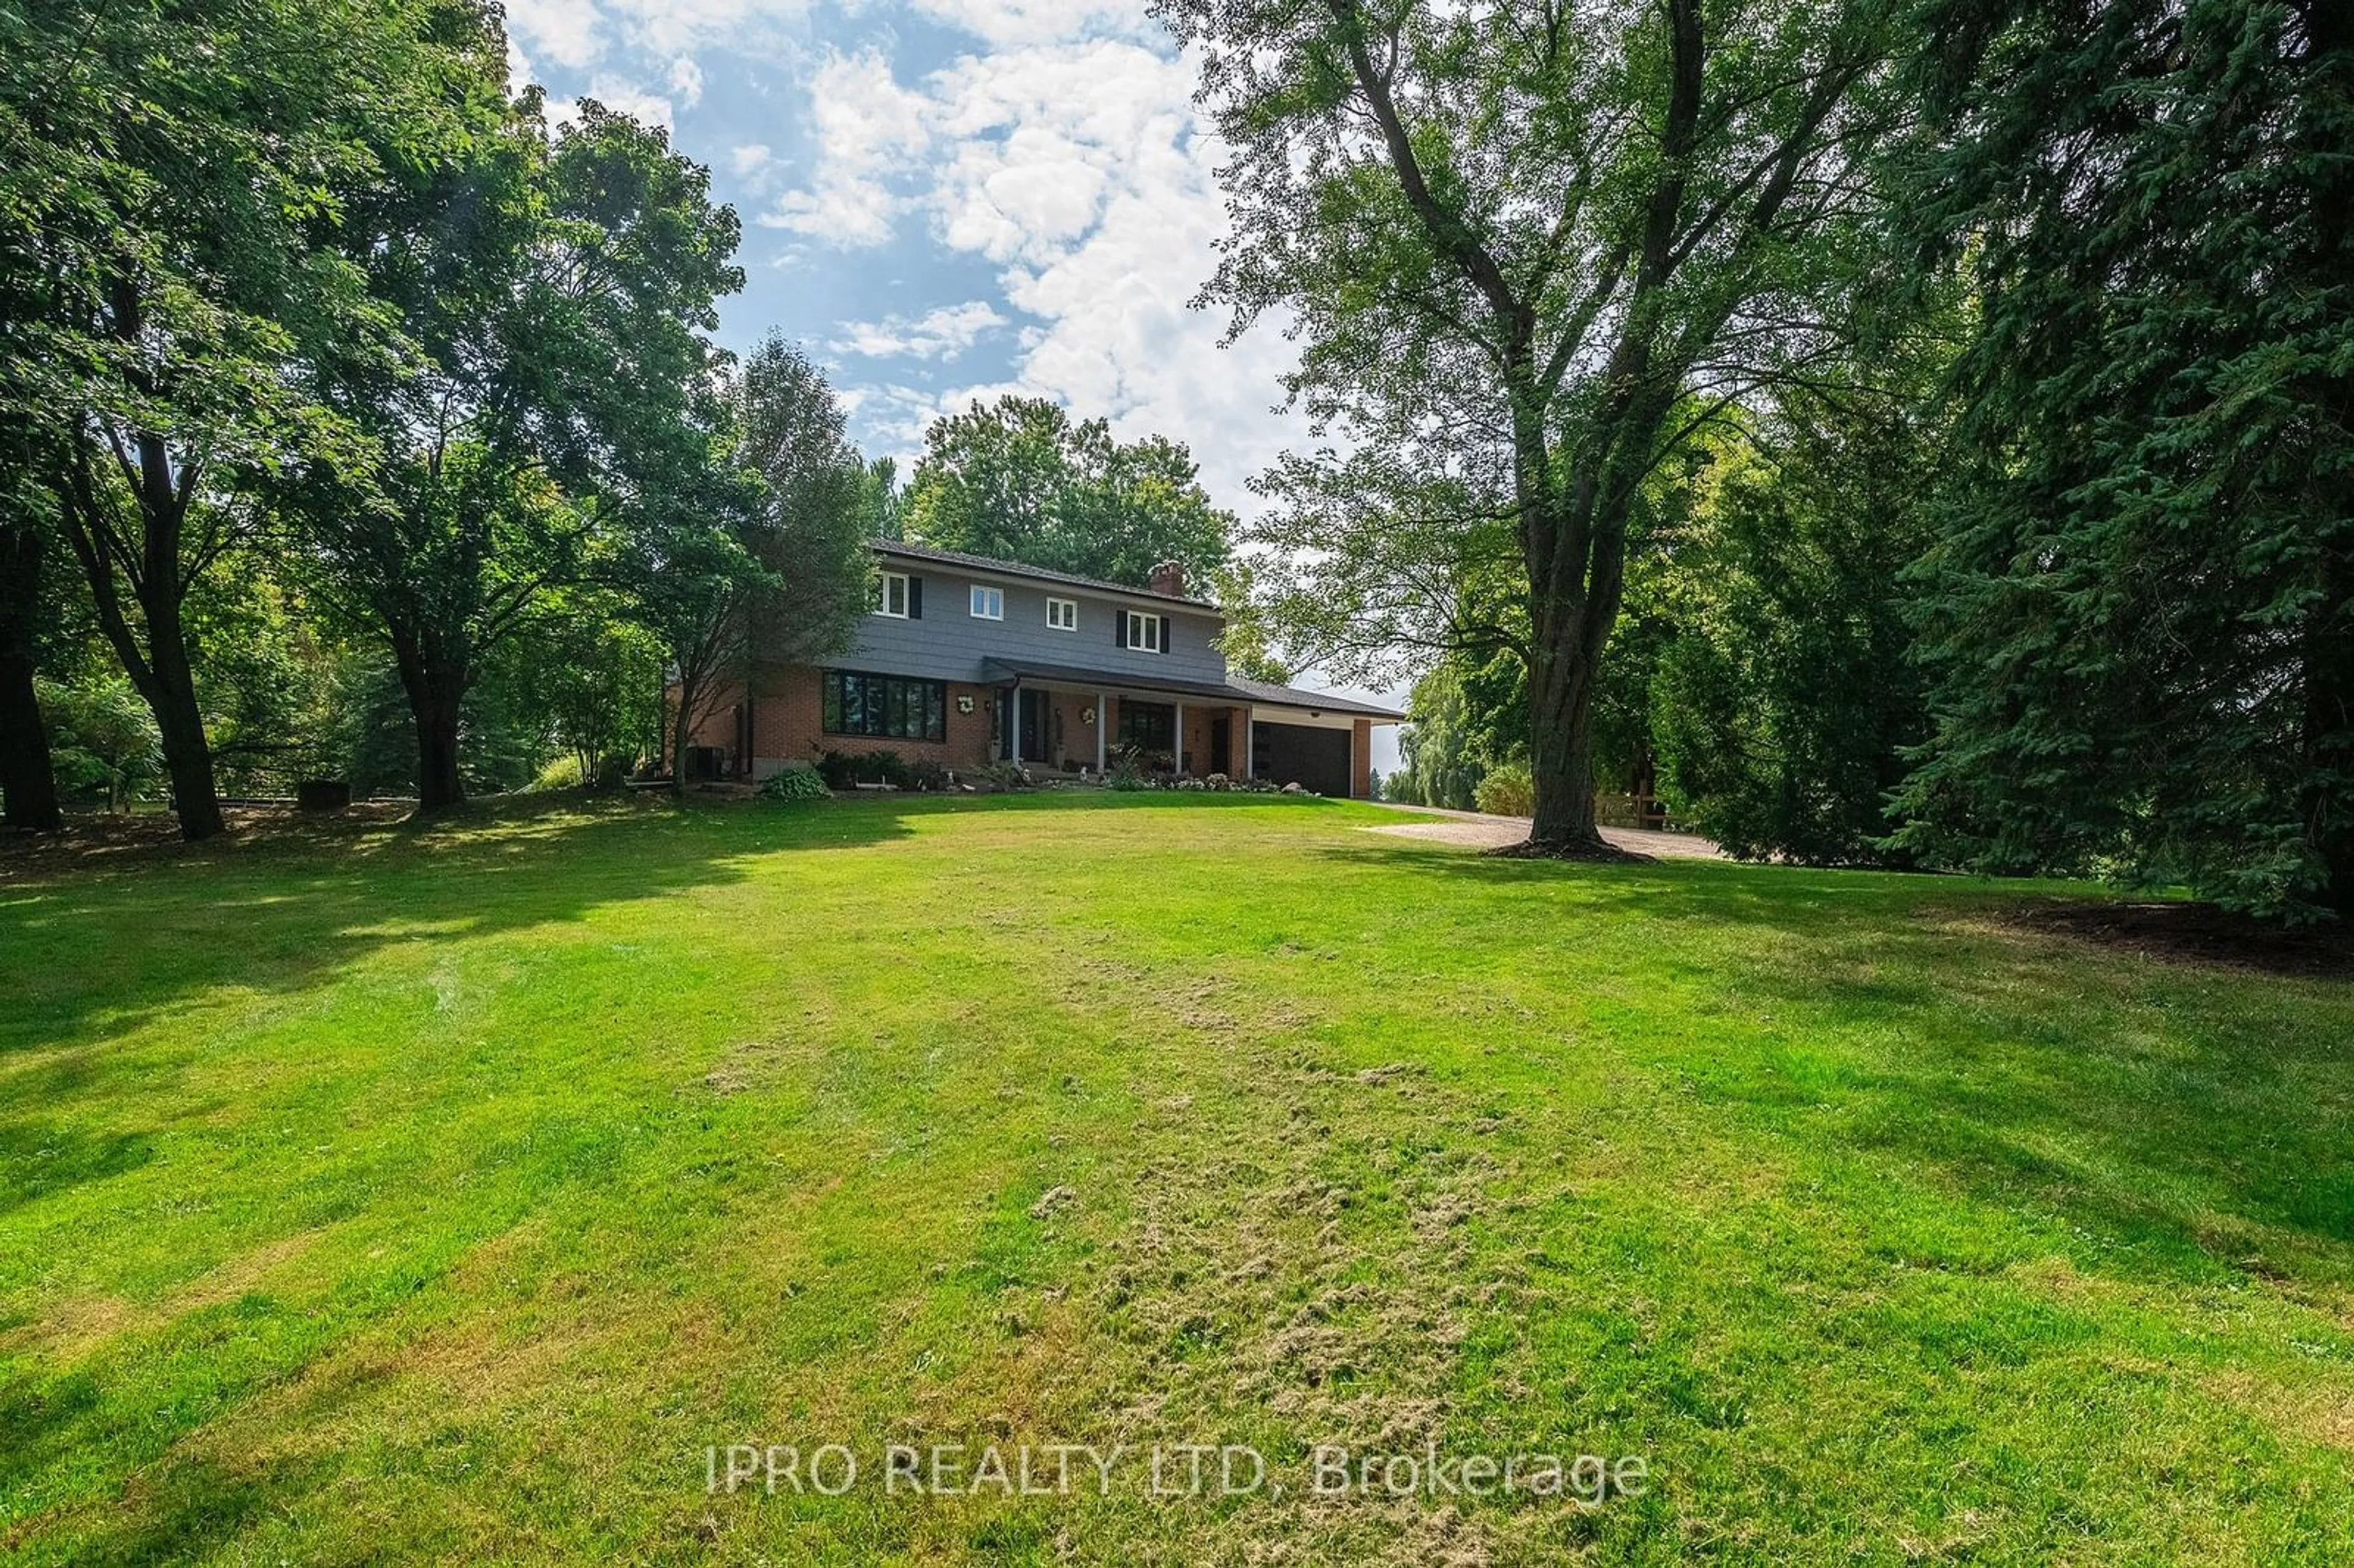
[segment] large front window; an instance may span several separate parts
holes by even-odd
[[[1172,705],[1122,699],[1119,705],[1117,733],[1119,746],[1146,751],[1171,752],[1174,745],[1174,710]]]
[[[825,671],[822,678],[822,725],[825,734],[928,741],[944,741],[947,699],[944,683],[853,672]]]

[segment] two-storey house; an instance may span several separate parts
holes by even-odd
[[[700,771],[757,779],[823,752],[886,750],[961,769],[1003,759],[1058,772],[1100,771],[1125,747],[1196,778],[1216,773],[1299,784],[1323,794],[1363,798],[1369,793],[1373,726],[1400,722],[1402,714],[1358,701],[1231,677],[1217,646],[1224,621],[1216,605],[1187,597],[1179,569],[1164,566],[1147,589],[905,543],[876,540],[874,602],[852,650],[823,665],[759,664],[696,731]]]

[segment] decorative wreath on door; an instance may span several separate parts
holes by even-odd
[[[1082,723],[1090,726],[1097,722],[1097,711],[1092,705],[1082,709]]]
[[[960,714],[969,715],[974,711],[974,699],[970,694],[959,694],[957,701],[958,710]]]

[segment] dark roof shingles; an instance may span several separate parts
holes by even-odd
[[[875,550],[935,563],[1023,577],[1127,596],[1144,600],[1179,605],[1192,609],[1217,611],[1218,605],[1196,599],[1156,593],[1150,588],[1089,577],[1015,562],[895,540],[875,539],[870,543]]]

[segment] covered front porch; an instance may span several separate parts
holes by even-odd
[[[1134,754],[1144,771],[1202,779],[1214,775],[1300,786],[1326,796],[1369,798],[1373,724],[1396,722],[1397,715],[1342,697],[1238,682],[1222,685],[1178,680],[1148,684],[1086,671],[990,661],[984,673],[993,688],[992,757],[1043,770],[1100,776],[1124,754]]]
[[[1211,700],[1200,694],[1025,679],[998,685],[992,736],[997,758],[1051,771],[1100,776],[1124,755],[1132,755],[1144,771],[1198,777],[1221,774],[1235,778],[1249,778],[1252,712],[1247,702]]]

